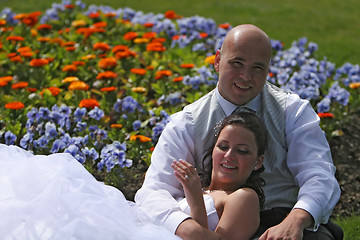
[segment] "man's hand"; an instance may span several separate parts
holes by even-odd
[[[309,213],[304,210],[300,209],[293,209],[285,219],[279,224],[265,231],[258,240],[281,240],[285,239],[298,240],[302,240],[303,236],[303,230],[308,227],[310,227],[313,223],[313,218]]]
[[[187,219],[181,223],[178,227],[175,234],[185,240],[223,240],[220,235],[207,229],[203,227],[194,220],[192,219]]]

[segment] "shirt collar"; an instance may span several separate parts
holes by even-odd
[[[218,85],[215,89],[215,93],[220,105],[224,111],[226,115],[227,116],[231,114],[238,106],[230,102],[223,97],[222,97],[220,93],[219,94]],[[244,106],[256,112],[257,108],[258,109],[260,98],[260,94],[253,99],[249,102],[242,106]]]

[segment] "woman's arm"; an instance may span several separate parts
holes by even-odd
[[[254,235],[259,226],[260,222],[260,210],[258,197],[256,193],[253,189],[247,188],[242,188],[228,195],[222,200],[224,204],[220,220],[216,229],[215,232],[219,233],[223,238],[228,240],[235,239],[244,239],[248,240]],[[218,199],[214,196],[215,205]]]
[[[184,188],[185,196],[190,208],[190,213],[191,217],[203,227],[208,228],[206,208],[204,203],[202,190],[200,178],[195,168],[189,163],[184,160],[180,160],[178,161],[174,161],[172,165],[176,177],[180,182]]]

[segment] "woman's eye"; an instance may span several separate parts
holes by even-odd
[[[239,153],[243,155],[247,154],[249,152],[247,150],[243,149],[239,149],[237,150],[238,152]]]
[[[227,146],[223,145],[218,145],[218,148],[223,151],[227,150],[229,148]]]

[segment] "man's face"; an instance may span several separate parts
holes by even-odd
[[[237,105],[243,105],[255,98],[262,90],[269,70],[270,52],[268,45],[263,43],[265,41],[252,41],[242,39],[242,40],[228,42],[221,50],[217,51],[215,61],[215,68],[219,74],[219,91],[222,96],[229,101]]]

